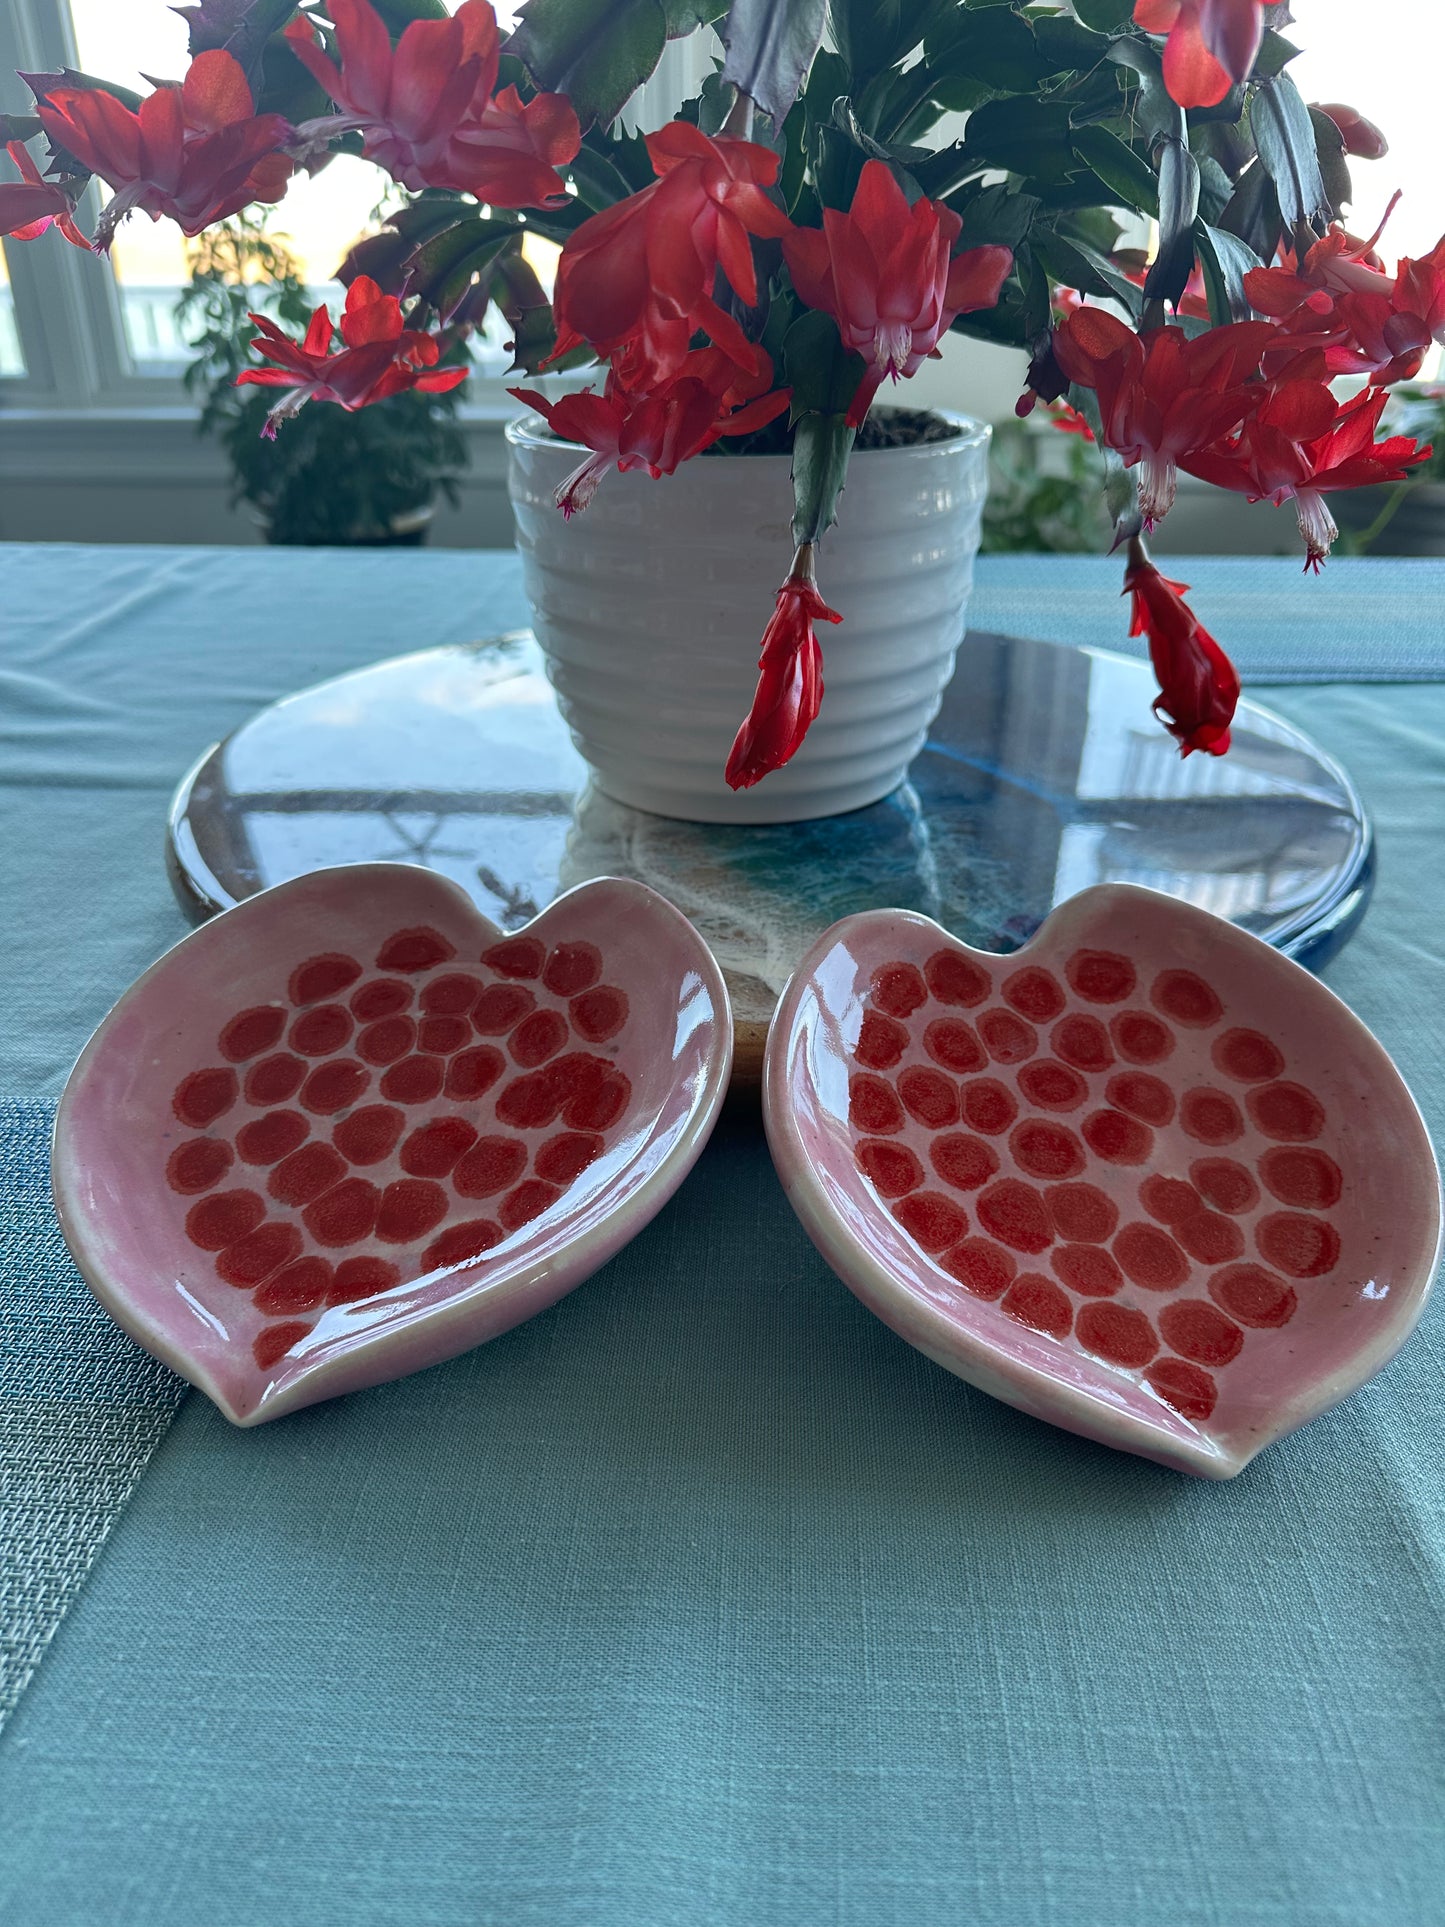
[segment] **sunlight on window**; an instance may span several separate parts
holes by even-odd
[[[387,175],[361,159],[338,155],[316,175],[298,174],[272,219],[273,230],[286,238],[307,283],[335,307],[341,293],[333,278],[352,241],[375,226],[375,210],[390,185]],[[138,372],[171,372],[186,359],[186,343],[178,336],[172,311],[178,290],[188,278],[185,239],[173,223],[132,215],[121,224],[112,251],[130,352]],[[150,80],[180,78],[188,61],[186,25],[159,0],[138,0],[121,8],[112,0],[70,0],[81,69],[144,93]],[[496,343],[483,344],[477,360],[502,367],[500,323]],[[514,8],[497,7],[502,27],[512,24]],[[9,372],[4,365],[4,321],[0,318],[0,375]],[[533,262],[550,285],[550,265]],[[446,0],[451,12],[461,0]]]
[[[24,377],[26,368],[15,319],[4,246],[0,244],[0,379]]]
[[[1347,218],[1351,231],[1366,236],[1374,230],[1397,187],[1404,195],[1381,241],[1381,253],[1392,267],[1397,256],[1421,257],[1440,239],[1445,222],[1438,187],[1439,69],[1445,42],[1441,0],[1398,0],[1381,11],[1381,31],[1373,32],[1363,23],[1358,0],[1292,0],[1295,22],[1284,33],[1304,50],[1289,70],[1306,101],[1350,104],[1378,125],[1390,143],[1390,152],[1378,162],[1350,161],[1356,200]],[[1404,50],[1414,46],[1419,57],[1408,57]]]

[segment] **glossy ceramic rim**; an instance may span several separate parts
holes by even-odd
[[[929,406],[924,411],[946,421],[955,432],[946,439],[855,452],[850,458],[873,461],[882,457],[905,459],[954,454],[965,448],[985,446],[993,439],[993,425],[949,408]],[[574,452],[583,459],[593,452],[584,444],[560,439],[547,428],[543,418],[532,409],[507,421],[503,437],[509,446],[537,450]],[[744,458],[748,464],[791,464],[791,453],[749,454]]]
[[[393,1381],[474,1349],[515,1325],[460,1344],[424,1364],[376,1374],[363,1384],[329,1389],[336,1378],[351,1378],[358,1362],[378,1361],[409,1329],[384,1329],[357,1337],[353,1344],[291,1380],[273,1399],[261,1398],[251,1410],[240,1413],[206,1366],[187,1357],[145,1310],[109,1278],[104,1265],[88,1249],[85,1215],[68,1204],[67,1192],[75,1183],[67,1168],[69,1121],[90,1068],[102,1050],[118,1009],[189,946],[204,942],[223,919],[249,915],[279,893],[295,891],[324,875],[354,872],[358,888],[377,876],[402,871],[424,876],[497,940],[521,936],[572,898],[605,887],[647,902],[650,914],[664,914],[685,929],[717,1011],[713,1044],[705,1054],[705,1074],[697,1099],[670,1149],[622,1202],[569,1242],[564,1252],[547,1251],[493,1283],[475,1282],[425,1314],[429,1330],[462,1324],[479,1291],[490,1293],[489,1304],[526,1294],[550,1272],[562,1272],[568,1280],[538,1312],[561,1299],[643,1231],[681,1185],[710,1138],[727,1091],[733,1052],[732,1012],[726,985],[711,949],[689,921],[664,896],[632,878],[592,878],[557,897],[524,926],[506,932],[491,922],[461,885],[419,864],[362,863],[309,872],[256,893],[186,934],[133,981],[109,1009],[75,1061],[59,1100],[51,1136],[51,1191],[61,1232],[76,1264],[96,1298],[127,1333],[181,1377],[205,1393],[230,1422],[245,1430],[339,1394]]]
[[[942,943],[995,965],[1000,954],[974,950],[933,920],[911,911],[873,910],[842,918],[820,936],[797,966],[777,1004],[766,1046],[763,1082],[764,1123],[776,1169],[790,1203],[815,1246],[843,1283],[889,1327],[940,1366],[1018,1409],[1124,1450],[1212,1480],[1237,1477],[1258,1453],[1334,1407],[1378,1374],[1398,1352],[1418,1324],[1432,1290],[1442,1252],[1442,1194],[1438,1160],[1420,1108],[1385,1047],[1338,995],[1283,953],[1212,913],[1140,885],[1107,883],[1092,886],[1054,909],[1026,944],[1007,958],[1021,966],[1036,959],[1041,938],[1074,906],[1107,907],[1118,902],[1167,905],[1171,915],[1193,922],[1216,940],[1259,949],[1275,968],[1294,973],[1310,994],[1325,1000],[1379,1061],[1382,1073],[1392,1078],[1417,1135],[1416,1152],[1433,1177],[1434,1220],[1429,1263],[1401,1285],[1398,1314],[1353,1354],[1347,1367],[1311,1381],[1275,1406],[1248,1450],[1197,1446],[1079,1391],[923,1301],[849,1234],[823,1193],[791,1099],[791,1072],[801,1006],[812,993],[815,966],[855,927],[871,927],[884,917],[935,934]]]

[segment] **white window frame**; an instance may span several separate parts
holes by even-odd
[[[5,253],[25,373],[0,379],[0,408],[18,428],[18,417],[94,414],[141,416],[152,422],[169,416],[186,423],[197,413],[175,375],[137,373],[128,352],[117,284],[107,261],[74,248],[53,230],[34,241],[7,243]],[[45,72],[78,65],[69,0],[0,0],[0,111],[22,114],[33,110],[32,97],[13,71]],[[669,44],[657,73],[628,108],[630,124],[661,125],[710,69],[709,36],[695,35],[689,42]],[[517,413],[503,378],[473,375],[465,417],[496,422]],[[91,232],[100,206],[93,184],[79,206],[81,225]]]

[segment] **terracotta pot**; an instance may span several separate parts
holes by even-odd
[[[767,823],[833,815],[873,803],[900,785],[938,707],[963,633],[987,483],[989,427],[962,417],[947,417],[957,432],[947,441],[854,454],[837,524],[821,544],[819,586],[845,622],[823,632],[825,694],[820,716],[794,760],[751,790],[733,793],[722,779],[728,751],[752,700],[760,639],[790,559],[791,483],[788,456],[705,455],[658,482],[643,473],[609,474],[586,511],[567,522],[555,505],[555,490],[588,451],[554,439],[534,416],[509,426],[509,483],[534,625],[563,714],[599,788],[617,801],[662,815],[714,822]]]

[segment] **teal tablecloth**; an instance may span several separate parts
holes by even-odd
[[[1058,1433],[991,1402],[910,1352],[833,1281],[790,1218],[753,1124],[731,1120],[673,1203],[628,1252],[549,1314],[452,1365],[243,1434],[194,1395],[180,1408],[0,1740],[0,1920],[8,1927],[454,1927],[1429,1927],[1445,1918],[1445,1486],[1444,1301],[1382,1380],[1223,1487],[1203,1485]],[[48,1099],[107,1002],[182,930],[159,860],[164,800],[193,754],[280,691],[391,650],[496,630],[525,616],[512,558],[53,549],[0,551],[0,1096]],[[1394,1050],[1437,1132],[1445,1121],[1445,904],[1437,883],[1445,805],[1445,569],[1341,564],[1317,587],[1280,565],[1190,561],[1202,605],[1247,664],[1338,680],[1267,695],[1351,766],[1380,829],[1381,885],[1364,929],[1327,976]],[[979,623],[1118,641],[1114,568],[1042,561],[983,565]],[[69,1289],[33,1210],[3,1221],[12,1303]],[[0,1113],[0,1177],[18,1198],[42,1173],[44,1112],[32,1104]],[[58,1320],[57,1344],[94,1342]]]

